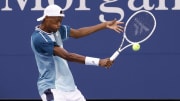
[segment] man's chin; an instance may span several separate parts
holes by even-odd
[[[53,33],[55,33],[59,30],[55,30],[57,31],[53,31]]]

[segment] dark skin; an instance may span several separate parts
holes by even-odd
[[[79,38],[87,36],[93,33],[103,29],[108,28],[113,30],[119,33],[123,31],[123,27],[119,25],[124,23],[123,22],[119,22],[115,20],[111,21],[104,22],[93,26],[78,28],[80,29],[75,29],[71,28],[70,31],[70,37],[75,38]],[[49,33],[54,32],[55,32],[60,28],[63,18],[64,17],[49,17],[47,15],[39,27],[44,31]],[[55,55],[72,62],[76,62],[80,63],[85,64],[85,56],[79,54],[68,52],[66,49],[56,46],[54,48],[54,53]],[[110,68],[113,63],[113,61],[110,61],[109,57],[104,59],[100,59],[99,64],[99,66],[107,68]]]

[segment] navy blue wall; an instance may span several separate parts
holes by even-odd
[[[113,65],[109,70],[99,67],[87,66],[76,63],[69,63],[77,85],[87,99],[114,99],[137,98],[172,98],[170,99],[180,98],[180,58],[180,48],[178,44],[180,43],[180,30],[179,26],[180,20],[180,10],[172,10],[175,0],[165,0],[168,10],[158,10],[152,9],[151,11],[155,16],[157,20],[157,27],[154,33],[150,39],[141,45],[141,50],[137,52],[133,52],[130,48],[122,52]],[[35,20],[42,15],[43,11],[31,11],[35,4],[35,0],[28,0],[24,9],[25,10],[21,10],[18,4],[17,0],[9,0],[9,6],[14,10],[10,11],[2,11],[2,9],[5,5],[5,0],[1,0],[0,3],[0,55],[0,99],[39,99],[39,97],[36,84],[38,73],[34,57],[30,45],[30,38],[35,26],[40,23]],[[120,41],[121,33],[120,35],[110,30],[103,30],[87,37],[79,39],[74,39],[70,38],[69,40],[64,42],[64,46],[68,51],[78,53],[84,55],[103,58],[111,56],[114,51],[118,48]],[[63,24],[67,24],[74,28],[93,25],[99,23],[100,23],[99,16],[102,13],[106,15],[106,19],[112,20],[116,17],[119,18],[118,14],[110,14],[104,13],[99,10],[99,6],[105,1],[101,0],[86,0],[87,7],[92,9],[89,11],[75,11],[75,8],[79,8],[79,0],[74,0],[73,3],[69,9],[65,11],[66,16],[64,19]],[[127,0],[118,0],[117,2],[109,4],[107,6],[121,7],[125,12],[125,17],[122,21],[126,21],[129,16],[134,12],[128,8]],[[54,0],[56,4],[65,7],[65,0]],[[158,0],[150,0],[152,5],[158,6]],[[48,4],[47,0],[42,0],[42,5],[44,8]],[[142,3],[140,1],[137,6]]]

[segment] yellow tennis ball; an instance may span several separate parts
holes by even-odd
[[[133,51],[138,51],[140,48],[140,44],[138,43],[134,43],[132,46]]]

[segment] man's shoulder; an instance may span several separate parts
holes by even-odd
[[[44,37],[47,37],[43,35],[37,31],[34,31],[31,36],[32,37],[32,41],[35,43],[41,43],[44,42],[42,43],[47,42],[47,38]]]

